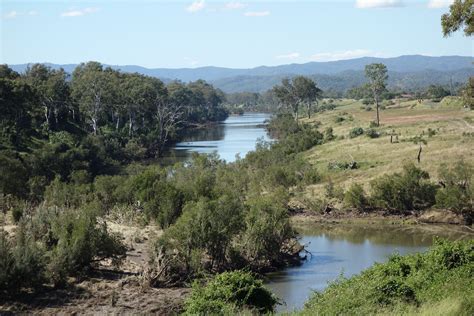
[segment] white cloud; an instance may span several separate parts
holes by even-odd
[[[13,19],[22,16],[34,16],[38,15],[38,12],[33,10],[25,12],[21,12],[15,11],[14,10],[9,12],[3,16],[6,19]]]
[[[430,0],[428,3],[427,7],[433,9],[446,8],[448,7],[455,1],[451,0]]]
[[[287,54],[286,54],[275,56],[276,59],[296,59],[300,57],[300,53],[296,52],[291,53]]]
[[[251,11],[249,12],[245,12],[244,15],[248,17],[263,17],[271,15],[269,11]]]
[[[247,7],[247,5],[243,3],[235,1],[232,1],[225,4],[225,9],[232,10],[242,9],[246,7]]]
[[[332,61],[348,59],[363,57],[368,56],[370,53],[373,57],[374,56],[379,54],[373,54],[370,50],[360,49],[357,49],[353,50],[343,51],[333,52],[319,53],[312,55],[310,59],[313,61]]]
[[[403,2],[400,0],[356,0],[356,2],[355,6],[358,8],[364,9],[369,8],[386,8],[399,7],[403,6]]]
[[[205,1],[203,0],[198,0],[196,1],[195,1],[186,8],[187,11],[193,13],[201,10],[205,8]]]
[[[93,7],[88,7],[90,8],[86,8],[79,10],[72,10],[66,11],[62,13],[61,14],[62,17],[75,17],[82,16],[93,13],[97,12],[100,9]]]
[[[16,18],[19,14],[17,11],[11,11],[5,15],[5,18],[10,19]]]

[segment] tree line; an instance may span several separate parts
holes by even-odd
[[[187,126],[222,120],[228,115],[221,105],[225,97],[221,91],[202,80],[186,84],[178,81],[174,81],[166,85],[159,79],[135,73],[125,73],[109,68],[104,68],[98,61],[79,64],[70,76],[63,69],[55,70],[41,64],[33,64],[21,75],[15,72],[6,65],[0,65],[0,77],[2,117],[0,124],[2,135],[0,146],[4,148],[27,149],[29,136],[47,140],[53,133],[66,132],[76,136],[93,135],[112,135],[124,143],[135,141],[147,149],[147,156],[160,156],[169,142],[177,139],[181,130]]]

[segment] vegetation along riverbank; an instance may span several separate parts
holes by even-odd
[[[472,111],[463,107],[463,98],[446,96],[441,102],[395,99],[381,102],[379,125],[372,123],[375,112],[367,110],[364,100],[323,98],[312,107],[293,107],[274,116],[266,127],[277,142],[257,142],[256,150],[234,163],[226,163],[214,155],[196,155],[189,161],[166,167],[148,163],[143,165],[139,157],[128,158],[122,154],[134,137],[114,147],[101,142],[105,139],[112,144],[130,131],[126,125],[109,134],[109,127],[98,125],[97,135],[92,125],[71,123],[78,131],[43,125],[43,130],[33,124],[47,118],[27,116],[27,125],[12,125],[6,141],[2,143],[2,230],[0,246],[2,271],[0,283],[4,299],[2,309],[13,311],[29,310],[76,311],[89,306],[98,312],[106,310],[121,312],[141,306],[150,312],[171,313],[188,309],[192,311],[215,306],[199,305],[200,297],[192,296],[196,301],[183,305],[193,283],[193,290],[208,295],[201,282],[223,272],[245,269],[259,274],[299,263],[301,247],[291,223],[291,215],[301,213],[324,220],[351,222],[354,218],[375,220],[417,222],[429,219],[472,225],[473,168],[472,145]],[[300,85],[310,87],[302,90],[313,101],[321,98],[314,82],[304,79],[282,83],[276,96],[287,102],[289,88]],[[4,68],[6,76],[2,81],[11,92],[5,96],[13,110],[18,86],[29,89],[23,78]],[[224,282],[234,291],[235,282],[257,288],[262,286],[249,275],[236,273],[223,276],[218,282]],[[273,309],[275,300],[262,289],[271,306],[256,306],[263,311]],[[155,306],[167,301],[172,307],[162,310]],[[140,299],[132,299],[137,292],[144,294]],[[57,304],[57,297],[64,295],[65,299]],[[237,300],[237,307],[248,308]]]

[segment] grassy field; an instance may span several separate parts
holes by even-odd
[[[337,106],[335,110],[315,114],[311,119],[305,118],[301,121],[319,125],[319,129],[322,133],[329,127],[333,128],[336,139],[319,146],[314,147],[305,153],[307,158],[319,171],[323,176],[323,181],[319,184],[307,187],[304,196],[309,199],[321,198],[324,194],[329,178],[335,186],[339,186],[345,189],[353,182],[362,183],[368,190],[368,183],[373,179],[383,174],[399,171],[405,162],[412,162],[417,163],[417,159],[420,143],[416,144],[411,138],[420,137],[427,142],[422,147],[420,167],[430,173],[432,179],[436,179],[439,166],[443,162],[448,164],[460,159],[474,162],[474,112],[462,107],[460,100],[454,97],[448,97],[437,103],[427,100],[397,101],[380,112],[381,126],[374,129],[382,135],[378,138],[373,138],[363,135],[353,138],[349,138],[349,132],[356,127],[362,127],[365,131],[375,118],[376,113],[374,109],[367,111],[361,102],[352,100],[334,100]],[[349,170],[333,169],[329,168],[329,164],[333,162],[350,162],[357,161],[358,169]],[[390,142],[390,134],[397,135],[398,143],[393,135],[394,143]],[[429,136],[429,130],[433,131],[434,135]]]

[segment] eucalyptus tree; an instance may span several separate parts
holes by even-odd
[[[455,0],[450,6],[450,12],[443,15],[441,19],[442,28],[443,34],[446,37],[457,31],[462,28],[465,35],[470,37],[474,32],[474,0]]]
[[[154,137],[153,148],[157,156],[161,156],[165,147],[171,136],[174,136],[178,131],[181,125],[184,121],[184,106],[180,104],[176,104],[169,98],[167,90],[159,90],[163,87],[163,83],[157,79],[152,82],[155,87],[155,91],[160,91],[161,93],[156,94],[153,102],[155,110],[153,119],[154,123],[154,133],[152,133]]]
[[[30,86],[20,79],[20,75],[5,65],[0,65],[0,149],[5,149],[12,145],[17,148],[21,147],[23,141],[28,136],[31,131],[31,114],[32,92]]]
[[[298,121],[299,115],[299,106],[304,105],[307,109],[307,111],[309,118],[311,114],[312,104],[320,98],[322,94],[322,90],[318,88],[315,82],[310,78],[302,76],[297,76],[291,80],[287,78],[283,79],[281,85],[275,86],[272,90],[284,107],[291,108],[296,121]]]
[[[225,99],[223,92],[215,88],[204,80],[198,80],[188,84],[187,88],[191,90],[192,96],[190,104],[191,108],[189,113],[190,115],[189,119],[193,122],[215,121],[224,118],[220,116],[220,111],[218,110],[219,106]]]
[[[136,122],[141,119],[143,129],[145,122],[146,113],[152,111],[153,103],[159,94],[165,94],[165,89],[163,84],[152,84],[156,80],[139,74],[135,73],[133,74],[125,74],[121,83],[121,88],[120,90],[123,95],[122,99],[124,114],[125,112],[128,128],[128,133],[129,137],[133,136],[135,130],[138,129]]]
[[[287,108],[291,108],[295,119],[297,122],[298,120],[299,104],[297,100],[293,90],[293,86],[289,78],[283,78],[281,84],[281,85],[274,86],[272,90],[274,94],[280,102],[283,107]]]
[[[58,129],[59,121],[61,118],[66,119],[67,114],[70,103],[70,88],[67,79],[68,76],[62,68],[58,70],[54,70],[42,64],[35,64],[27,68],[24,78],[32,89],[37,102],[43,107],[44,122],[48,130],[54,129]],[[54,122],[50,122],[52,118],[54,118]]]
[[[95,135],[98,133],[99,126],[101,118],[106,115],[106,107],[114,103],[114,91],[112,81],[113,70],[109,68],[104,70],[101,64],[97,62],[89,62],[85,64],[83,63],[76,67],[73,73],[72,80],[72,95],[73,97],[79,105],[80,112],[85,115],[90,124]]]
[[[322,89],[318,88],[315,82],[311,79],[307,77],[303,76],[298,76],[293,79],[293,84],[294,90],[299,102],[306,106],[308,118],[311,118],[311,114],[313,103],[317,103],[319,98],[321,98],[322,94]]]
[[[380,124],[379,109],[379,105],[380,97],[381,93],[386,90],[386,82],[388,78],[387,68],[384,64],[380,63],[374,63],[365,66],[365,74],[369,82],[370,87],[373,95],[374,101],[376,105],[376,123],[378,127]]]

